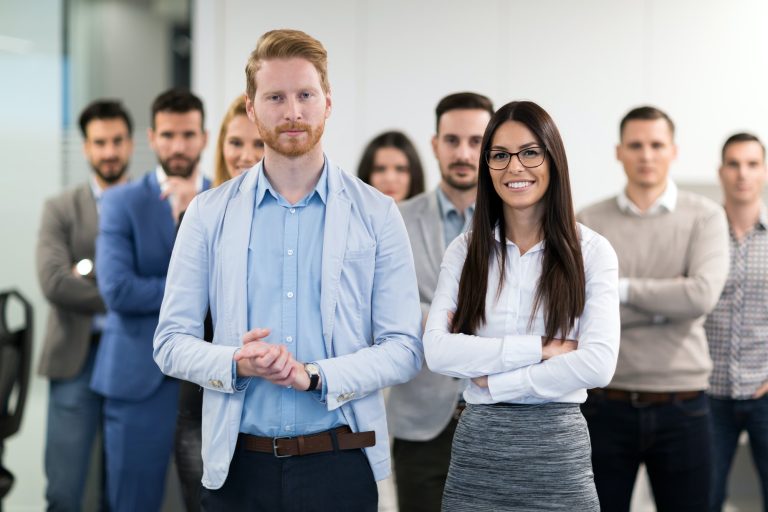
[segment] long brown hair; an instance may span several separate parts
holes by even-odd
[[[567,160],[562,139],[552,118],[537,104],[527,101],[518,101],[506,104],[493,115],[483,136],[482,155],[490,148],[493,136],[498,128],[507,121],[516,121],[525,125],[546,149],[546,156],[549,160],[550,183],[542,199],[544,206],[542,229],[544,244],[541,273],[537,286],[531,320],[540,306],[544,308],[545,336],[547,341],[554,339],[558,334],[565,337],[583,311],[585,303],[585,277],[580,242],[572,201]],[[506,231],[502,200],[495,191],[485,157],[480,157],[478,187],[472,230],[469,235],[468,249],[459,284],[458,301],[453,323],[453,332],[474,334],[485,321],[489,266],[493,253],[497,255],[500,267],[499,290],[504,286],[504,270],[506,263],[506,249],[503,241]],[[503,243],[496,242],[494,235],[498,227]]]

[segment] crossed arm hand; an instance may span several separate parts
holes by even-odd
[[[545,337],[541,337],[542,343],[542,362],[556,356],[568,353],[577,349],[579,343],[575,340],[559,339],[554,339],[547,341]],[[488,388],[488,375],[477,377],[471,379],[473,383],[479,387],[484,388]],[[454,312],[448,312],[448,320],[449,324],[453,324]]]
[[[302,363],[297,361],[284,345],[272,344],[261,340],[269,335],[271,331],[265,328],[256,328],[246,333],[243,337],[243,347],[235,353],[234,357],[237,367],[237,375],[243,377],[258,377],[263,378],[277,385],[294,388],[303,391],[309,389],[310,381]],[[321,383],[317,383],[319,388]]]

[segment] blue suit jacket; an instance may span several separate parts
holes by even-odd
[[[174,242],[176,230],[169,202],[160,198],[161,191],[154,170],[136,181],[105,191],[100,204],[100,227],[96,245],[96,272],[100,292],[108,310],[91,382],[92,389],[106,397],[139,401],[148,397],[157,389],[164,377],[152,360],[152,341],[165,288],[165,280]],[[208,188],[209,182],[205,179],[203,188]]]
[[[376,446],[364,449],[377,480],[389,474],[389,448],[382,388],[411,379],[422,364],[421,315],[412,254],[403,222],[394,201],[328,162],[328,197],[324,228],[320,304],[323,338],[329,358],[317,362],[323,371],[328,411],[339,408],[353,431],[376,431]],[[154,358],[165,374],[200,384],[204,389],[202,456],[204,463],[203,485],[219,489],[225,480],[238,435],[245,393],[234,389],[233,357],[247,328],[247,257],[257,180],[263,175],[261,163],[247,173],[195,198],[186,212],[173,254],[155,342]],[[203,323],[209,303],[214,323],[213,345],[203,341]]]

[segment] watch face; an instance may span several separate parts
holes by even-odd
[[[94,266],[92,261],[89,259],[81,259],[76,265],[76,269],[78,273],[82,276],[89,275],[92,271]]]
[[[319,374],[319,368],[316,364],[312,363],[307,363],[305,366],[306,371],[311,374]]]

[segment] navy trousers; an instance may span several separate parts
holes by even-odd
[[[628,512],[637,471],[642,462],[646,466],[658,512],[708,512],[709,505],[712,441],[709,402],[703,391],[696,399],[649,405],[610,400],[591,394],[581,409],[587,421],[592,445],[592,459],[597,491],[602,512]]]
[[[377,512],[378,490],[368,461],[362,450],[348,450],[292,457],[278,458],[271,454],[251,452],[238,447],[234,454],[226,481],[218,490],[202,489],[202,510],[209,512],[241,511],[256,512],[323,512],[332,511]]]

